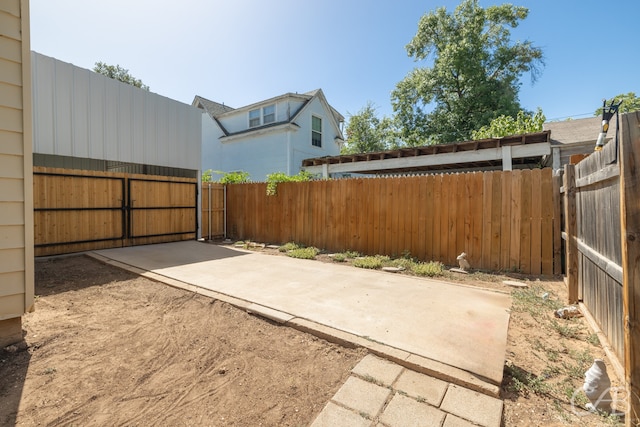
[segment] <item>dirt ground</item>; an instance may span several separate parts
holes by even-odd
[[[307,426],[346,379],[351,368],[366,354],[364,350],[347,349],[250,315],[227,304],[145,279],[81,256],[36,262],[36,311],[24,316],[25,344],[0,351],[0,425],[160,425]],[[504,403],[503,426],[583,425],[587,426],[616,425],[617,419],[582,412],[586,399],[581,390],[584,372],[597,356],[606,359],[613,385],[620,385],[596,337],[581,318],[568,320],[554,319],[551,312],[567,298],[562,281],[481,273],[462,275],[446,273],[444,279],[512,293],[513,303],[508,337],[505,371],[501,392]],[[502,284],[502,280],[515,278],[530,284],[527,290],[514,290]],[[276,250],[254,248],[266,255],[285,256]],[[320,261],[333,262],[331,258],[321,254]],[[579,414],[574,415],[572,399]]]
[[[148,280],[81,256],[36,263],[36,311],[25,316],[23,322],[26,345],[13,352],[0,350],[0,425],[64,425],[287,426],[306,426],[319,412],[347,378],[350,370],[366,354],[361,350],[346,349],[292,329],[267,322],[226,304]]]

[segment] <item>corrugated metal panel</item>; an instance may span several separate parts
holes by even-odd
[[[105,77],[88,70],[33,52],[33,99],[35,107],[34,122],[35,131],[34,152],[45,154],[98,159],[198,170],[201,162],[201,111],[194,107]]]

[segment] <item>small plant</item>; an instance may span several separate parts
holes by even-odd
[[[286,252],[297,249],[301,248],[301,246],[293,242],[289,242],[279,247],[278,250],[281,252]]]
[[[356,251],[349,251],[349,250],[342,253],[349,259],[354,259],[360,256],[360,253]]]
[[[442,275],[444,270],[444,266],[442,263],[435,261],[431,261],[426,263],[415,263],[412,268],[413,273],[419,276],[426,276],[431,277],[438,276]]]
[[[512,292],[513,302],[513,310],[519,312],[528,312],[535,320],[540,321],[544,317],[541,315],[550,313],[562,307],[562,303],[552,296],[541,286],[537,285],[534,285],[529,288],[517,289]],[[547,297],[542,297],[547,293]]]
[[[589,335],[586,340],[589,343],[595,346],[600,346],[600,341],[597,334],[595,333]]]
[[[358,258],[353,261],[353,265],[356,267],[368,269],[378,269],[383,266],[383,262],[380,257],[376,256],[368,256],[366,257]]]
[[[347,256],[343,253],[337,253],[335,254],[334,254],[333,258],[332,258],[334,262],[345,262],[347,258]]]
[[[521,369],[516,366],[507,366],[507,374],[511,376],[512,388],[519,393],[526,395],[531,392],[539,395],[546,394],[552,389],[544,380],[542,376],[537,377],[528,372]]]
[[[49,367],[45,369],[42,372],[43,375],[50,375],[56,373],[57,371],[55,367]]]
[[[550,324],[552,329],[559,333],[562,336],[566,338],[577,339],[582,329],[580,325],[573,326],[569,323],[567,324],[561,323],[554,319],[552,319]]]
[[[412,260],[408,258],[401,258],[391,261],[391,265],[395,267],[404,268],[405,270],[412,271],[416,263]]]
[[[312,247],[307,247],[305,248],[300,248],[294,249],[287,251],[287,255],[294,258],[303,259],[314,259],[319,252],[318,248]]]

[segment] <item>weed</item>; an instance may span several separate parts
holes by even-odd
[[[335,254],[334,254],[333,258],[332,258],[334,262],[345,262],[347,258],[347,256],[343,253],[337,253]]]
[[[359,414],[362,418],[369,420],[371,420],[371,417],[366,412],[362,411],[360,411]]]
[[[50,375],[56,373],[57,371],[55,367],[48,367],[42,371],[42,375]]]
[[[576,362],[575,364],[571,363],[563,362],[562,365],[564,368],[567,375],[572,378],[582,380],[586,371],[590,366],[593,362],[593,358],[587,349],[582,352],[571,352],[570,357]]]
[[[529,288],[520,289],[516,289],[512,292],[513,304],[513,310],[519,312],[527,312],[533,317],[539,321],[544,313],[549,313],[562,307],[562,303],[554,296],[550,296],[547,298],[543,298],[542,295],[549,294],[541,285],[534,285]]]
[[[415,264],[411,259],[404,258],[400,258],[398,259],[392,260],[390,264],[394,267],[400,267],[410,271],[412,270]]]
[[[415,399],[419,402],[422,403],[426,403],[426,399],[424,397],[420,396],[419,396]]]
[[[301,248],[301,246],[293,242],[289,242],[279,247],[278,250],[281,252],[286,252],[297,249]]]
[[[444,270],[444,266],[442,263],[435,261],[431,261],[426,263],[417,263],[413,265],[412,270],[416,275],[421,276],[427,276],[431,277],[438,276],[442,275]]]
[[[557,362],[559,359],[559,352],[555,350],[551,349],[547,349],[546,352],[547,359],[551,362]]]
[[[366,257],[358,258],[353,261],[353,265],[356,267],[368,269],[380,269],[383,265],[383,261],[377,256],[368,256]]]
[[[596,333],[592,334],[591,334],[587,337],[586,341],[591,344],[598,347],[601,345],[600,342],[600,341]]]
[[[507,374],[512,377],[512,388],[519,393],[527,394],[531,392],[537,394],[547,394],[552,388],[544,380],[542,376],[536,376],[515,366],[507,366]]]
[[[354,259],[360,256],[360,253],[356,251],[350,251],[348,250],[344,252],[345,257],[350,259]]]
[[[318,248],[312,247],[305,248],[300,248],[294,249],[287,251],[287,256],[300,259],[314,259],[319,252]]]
[[[571,326],[571,323],[564,324],[559,322],[555,319],[552,319],[550,325],[552,329],[559,333],[562,337],[574,339],[578,339],[579,335],[582,330],[582,325]]]
[[[382,381],[378,380],[372,376],[370,375],[364,375],[362,378],[363,380],[373,384],[375,384],[382,387],[386,387],[386,386]]]

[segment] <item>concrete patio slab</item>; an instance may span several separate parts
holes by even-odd
[[[277,256],[267,256],[242,250],[191,241],[166,244],[141,246],[95,251],[99,256],[153,273],[155,277],[165,277],[273,310],[279,320],[292,318],[291,322],[305,320],[411,354],[407,359],[433,361],[434,365],[448,366],[468,373],[470,381],[488,381],[496,385],[501,384],[509,317],[510,297],[506,294],[443,282],[323,263]]]

